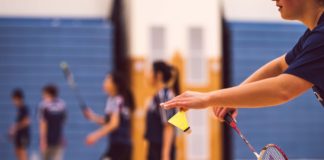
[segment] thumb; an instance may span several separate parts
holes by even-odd
[[[236,119],[238,115],[238,109],[235,109],[233,113],[232,112],[232,116],[236,121]]]

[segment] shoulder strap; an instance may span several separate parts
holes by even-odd
[[[169,91],[168,88],[164,88],[163,91],[163,102],[166,102],[167,101],[169,96],[168,95]]]
[[[156,106],[157,108],[160,103],[161,102],[158,94],[154,95],[153,99]]]

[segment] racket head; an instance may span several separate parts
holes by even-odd
[[[72,72],[71,72],[67,63],[63,61],[63,62],[60,63],[60,67],[62,70],[64,74],[64,78],[65,77],[67,81],[69,86],[73,89],[74,89],[76,85]]]
[[[265,146],[261,151],[259,155],[260,155],[258,159],[259,160],[288,160],[288,158],[281,148],[280,149],[277,145],[273,144],[269,144]]]

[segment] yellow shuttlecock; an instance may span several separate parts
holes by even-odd
[[[177,113],[172,117],[168,120],[168,122],[180,129],[184,132],[185,132],[189,134],[191,133],[191,130],[187,120],[186,115],[184,111],[180,111]]]

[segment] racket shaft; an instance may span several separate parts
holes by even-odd
[[[87,108],[86,104],[82,97],[81,97],[80,93],[76,87],[76,85],[74,89],[73,88],[76,97],[79,103],[81,109],[83,110]]]
[[[66,79],[70,88],[72,89],[76,98],[79,103],[80,108],[83,110],[84,110],[88,107],[87,106],[84,100],[80,94],[80,93],[77,86],[72,73],[68,67],[69,66],[65,66],[65,68],[62,68],[63,71]]]
[[[259,155],[254,148],[249,142],[244,135],[243,135],[238,127],[234,127],[236,128],[233,127],[234,131],[235,130],[244,142],[248,147],[249,148],[251,152],[253,152],[254,155],[258,158],[259,158]]]
[[[257,158],[261,157],[259,155],[254,148],[249,142],[246,138],[242,133],[238,127],[237,126],[236,122],[232,117],[230,113],[227,113],[225,117],[224,118],[225,122],[235,130],[244,142],[247,145],[251,152],[253,152],[253,153]]]
[[[78,89],[78,88],[74,82],[73,85],[69,85],[70,87],[73,91],[76,98],[79,103],[80,108],[83,110],[87,108],[87,106],[84,100],[80,94],[79,90]]]

